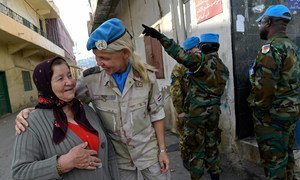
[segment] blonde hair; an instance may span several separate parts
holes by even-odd
[[[133,44],[131,38],[130,34],[127,32],[125,32],[125,33],[122,37],[111,43],[110,43],[105,51],[113,52],[115,51],[119,51],[123,49],[127,49],[129,52],[129,58],[132,68],[136,71],[137,71],[143,80],[148,81],[149,79],[149,77],[147,71],[148,69],[152,71],[156,71],[156,69],[152,66],[144,62],[142,62],[141,57],[134,52]]]

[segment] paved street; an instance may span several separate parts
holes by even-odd
[[[12,114],[4,118],[0,119],[0,138],[1,136],[0,145],[0,180],[12,180],[10,170],[13,152],[13,147],[15,139],[14,122],[14,117],[16,116],[16,112],[15,114]]]
[[[14,131],[14,119],[17,113],[15,113],[0,119],[0,135],[1,139],[0,144],[0,180],[11,180],[11,176],[10,169],[12,157],[14,140],[15,136]],[[261,168],[255,164],[245,161],[238,160],[233,163],[227,159],[227,155],[222,154],[222,167],[224,172],[221,177],[222,180],[258,180],[263,179],[263,173]],[[180,159],[179,151],[178,146],[178,140],[177,136],[170,132],[166,130],[166,140],[168,147],[169,154],[171,161],[171,170],[172,180],[190,180],[188,172],[184,169]],[[203,180],[210,180],[209,175],[205,174]]]
[[[230,154],[221,154],[221,165],[223,172],[220,178],[222,180],[264,180],[265,178],[264,177],[263,170],[261,167],[254,163],[243,160],[238,159],[232,160],[232,157],[230,161],[229,159]],[[190,178],[188,173],[183,167],[180,157],[179,149],[178,144],[178,138],[172,133],[168,131],[166,133],[166,141],[168,146],[167,149],[168,149],[171,162],[171,170],[172,180],[189,180]],[[201,180],[210,180],[210,177],[206,172],[204,176]]]

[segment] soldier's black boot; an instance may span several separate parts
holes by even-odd
[[[186,169],[186,170],[190,171],[191,170],[189,161],[187,160],[183,160],[183,165]]]
[[[220,174],[210,174],[211,178],[211,180],[219,180]]]

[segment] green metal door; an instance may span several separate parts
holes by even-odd
[[[6,80],[5,74],[4,72],[0,72],[0,116],[8,113],[11,113],[11,109],[9,97],[8,92]]]

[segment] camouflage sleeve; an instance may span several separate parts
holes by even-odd
[[[185,73],[181,67],[183,67],[182,65],[178,64],[177,63],[174,67],[174,68],[171,75],[172,81],[170,89],[171,94],[174,106],[178,114],[182,113],[183,111],[183,99],[184,101],[182,86],[181,88],[181,84],[183,80],[184,73]]]
[[[84,103],[88,104],[89,103],[90,103],[92,99],[89,92],[88,87],[83,76],[82,76],[78,78],[76,86],[76,98],[77,98]]]
[[[254,100],[254,106],[263,110],[268,110],[270,107],[274,99],[275,95],[276,86],[277,82],[279,79],[280,72],[281,60],[280,54],[275,52],[276,50],[275,48],[271,46],[269,52],[265,53],[266,54],[259,52],[257,58],[256,63],[254,67],[254,72],[252,86],[252,92]]]
[[[177,44],[175,42],[173,39],[170,39],[164,36],[164,37],[160,39],[160,42],[164,48],[167,53],[179,63],[184,65],[186,67],[192,72],[193,72],[200,68],[204,62],[202,56],[202,54],[198,52],[194,53],[191,53],[184,51],[184,49]]]
[[[205,55],[205,60],[206,62],[202,69],[200,73],[204,73],[206,77],[205,83],[209,85],[210,88],[205,89],[209,94],[218,96],[219,98],[224,92],[227,81],[229,77],[229,72],[227,67],[226,66],[219,57],[217,53],[213,52]]]

